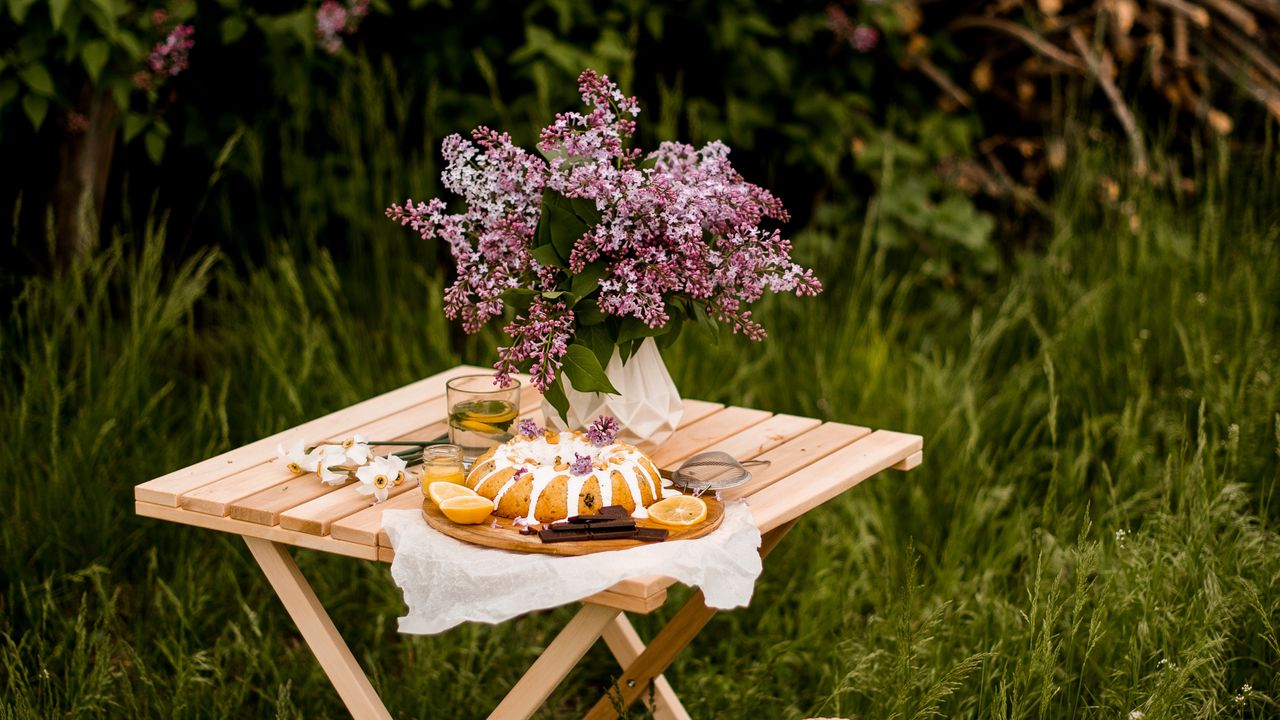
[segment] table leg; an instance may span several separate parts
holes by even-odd
[[[391,720],[391,716],[385,707],[308,583],[289,553],[287,546],[268,540],[245,536],[245,540],[251,552],[351,714],[357,720]]]
[[[511,690],[490,716],[490,720],[528,719],[543,705],[552,692],[576,665],[621,611],[615,608],[591,604],[585,604],[542,653],[532,666]]]
[[[603,638],[620,665],[625,669],[645,650],[645,645],[625,614],[619,614],[604,631]],[[652,709],[655,720],[690,720],[690,717],[664,675],[658,675],[654,681],[654,701]],[[646,693],[645,701],[649,701]]]
[[[678,654],[711,619],[717,611],[706,606],[700,589],[693,595],[634,662],[627,667],[619,679],[585,716],[586,720],[615,720],[618,716],[618,707],[625,709],[646,693],[649,684],[662,674]],[[794,524],[794,520],[772,530],[763,537],[760,553],[762,557],[767,556]]]

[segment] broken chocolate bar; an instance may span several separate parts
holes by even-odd
[[[596,531],[604,529],[608,529],[623,528],[632,529],[636,528],[635,521],[629,518],[620,520],[616,520],[611,518],[608,518],[598,522],[582,523],[564,523],[552,525],[551,529],[558,532],[562,532],[579,531],[585,528],[590,531]]]
[[[613,505],[601,509],[594,515],[580,515],[569,517],[568,522],[572,524],[592,524],[628,518],[630,514],[623,506],[617,505]]]

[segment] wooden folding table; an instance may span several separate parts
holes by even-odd
[[[458,375],[491,372],[484,368],[460,366],[136,486],[137,514],[241,535],[352,715],[362,719],[391,717],[290,554],[288,545],[388,563],[395,555],[381,524],[383,510],[419,508],[423,494],[412,480],[392,489],[390,499],[375,505],[351,483],[340,487],[323,485],[315,475],[293,476],[276,457],[277,443],[339,439],[356,434],[387,440],[431,440],[446,430],[445,382]],[[698,451],[722,450],[740,459],[768,460],[748,484],[724,493],[726,499],[745,498],[764,537],[761,553],[766,555],[800,516],[884,469],[910,470],[922,462],[921,436],[687,399],[681,427],[669,440],[649,452],[660,468],[670,469]],[[628,620],[625,613],[647,614],[664,605],[672,579],[654,576],[629,579],[590,597],[492,713],[493,718],[530,718],[597,640],[602,637],[624,670],[588,714],[588,718],[615,718],[618,708],[652,697],[656,718],[688,718],[663,672],[714,614],[697,591],[646,647]],[[527,416],[538,416],[539,396],[527,384],[521,398]]]

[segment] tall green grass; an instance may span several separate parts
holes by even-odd
[[[668,673],[694,717],[1251,717],[1280,714],[1280,550],[1275,493],[1280,461],[1280,173],[1257,160],[1212,168],[1190,200],[1134,185],[1112,203],[1097,182],[1111,167],[1099,152],[1081,148],[1053,203],[1054,227],[1041,252],[1014,258],[985,299],[944,310],[926,273],[868,244],[875,206],[860,223],[819,221],[797,241],[828,287],[817,300],[773,299],[759,311],[774,337],[762,344],[687,334],[666,357],[686,395],[923,434],[927,462],[910,474],[885,473],[807,517],[771,558],[750,608],[718,616]],[[349,252],[330,254],[318,240],[322,218],[311,218],[290,238],[265,238],[260,262],[204,251],[175,269],[162,262],[166,240],[152,225],[122,232],[92,257],[55,279],[31,279],[0,330],[0,466],[9,469],[0,527],[4,583],[0,598],[0,717],[340,717],[341,705],[241,544],[230,537],[132,516],[133,484],[455,363],[492,360],[492,335],[461,342],[448,329],[438,303],[445,276],[428,249],[381,220],[351,225]],[[299,551],[299,561],[397,717],[483,717],[569,616],[569,608],[427,638],[396,635],[402,599],[382,566]],[[354,204],[334,217],[374,217],[386,199],[360,187],[363,178],[394,176],[386,193],[428,173],[391,157],[395,149],[352,134],[350,152],[364,164],[328,181],[349,185]],[[602,647],[547,706],[545,717],[576,717],[617,670]],[[651,634],[670,610],[637,622]]]

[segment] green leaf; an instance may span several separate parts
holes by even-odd
[[[70,0],[50,0],[50,13],[53,29],[59,31],[68,8],[70,4]]]
[[[571,283],[571,291],[582,298],[599,288],[599,281],[608,273],[608,267],[606,262],[597,261],[585,266],[583,271],[573,276]]]
[[[138,113],[131,112],[126,114],[124,121],[124,140],[127,144],[144,129],[148,121],[147,117]]]
[[[126,31],[120,31],[115,39],[118,46],[124,49],[128,57],[136,61],[140,61],[148,52],[147,48],[143,45],[133,33]]]
[[[51,97],[54,93],[54,87],[52,78],[47,69],[42,64],[33,63],[20,70],[18,74],[23,81],[33,92],[46,97]]]
[[[608,329],[602,324],[578,327],[574,338],[591,349],[602,368],[607,366],[612,357],[615,345]]]
[[[565,261],[561,260],[556,251],[553,245],[548,244],[532,248],[530,252],[531,256],[541,265],[545,267],[554,267],[563,269],[567,267]]]
[[[123,109],[129,107],[129,99],[132,88],[131,82],[127,78],[119,77],[110,82],[110,88],[118,107]]]
[[[567,422],[567,414],[569,407],[569,402],[562,385],[561,379],[557,377],[555,381],[543,392],[543,398],[556,410],[562,421]]]
[[[91,80],[96,84],[108,59],[110,47],[105,40],[95,39],[87,42],[80,48],[80,58]]]
[[[600,310],[596,301],[592,299],[580,301],[574,308],[575,316],[577,323],[580,327],[600,324],[605,322],[607,316]]]
[[[0,80],[0,108],[2,108],[11,101],[17,94],[19,90],[18,84],[16,80],[12,78],[4,78]]]
[[[29,93],[23,95],[22,106],[24,111],[32,125],[36,130],[40,129],[47,113],[49,102],[47,98]]]
[[[551,244],[562,261],[567,264],[577,240],[589,229],[570,208],[568,200],[554,191],[545,191],[543,197],[541,212],[541,222],[547,224],[551,240]]]
[[[718,345],[720,337],[719,326],[715,319],[710,317],[701,303],[693,302],[692,304],[697,322],[707,331],[710,336],[710,341],[712,345]]]
[[[641,320],[632,316],[628,316],[623,319],[617,342],[620,344],[647,337],[655,337],[665,334],[668,330],[668,326],[651,327]]]
[[[657,347],[661,350],[665,350],[674,344],[675,340],[679,337],[684,321],[684,313],[677,312],[670,315],[670,319],[667,326],[668,331],[656,339]]]
[[[570,344],[564,357],[563,369],[575,389],[581,392],[600,392],[614,394],[618,394],[618,390],[613,386],[593,351],[585,345],[575,343]]]
[[[165,148],[165,140],[162,134],[154,128],[144,136],[144,141],[147,153],[152,162],[158,165],[162,160]]]
[[[525,288],[512,288],[503,292],[501,297],[505,303],[517,311],[522,313],[527,311],[531,305],[538,292],[534,290]]]
[[[236,15],[232,15],[224,19],[220,27],[222,41],[225,46],[234,43],[245,35],[248,29],[248,25],[242,17]]]
[[[30,7],[35,4],[36,0],[9,0],[8,5],[11,18],[17,23],[21,24],[25,21],[26,15]]]

